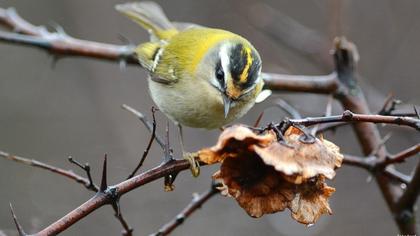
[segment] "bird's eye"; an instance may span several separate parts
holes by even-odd
[[[216,65],[215,75],[217,79],[220,83],[223,83],[224,81],[224,77],[225,77],[223,69],[220,62]]]

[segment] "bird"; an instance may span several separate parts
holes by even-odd
[[[179,127],[183,155],[184,154],[182,126],[197,128],[214,129],[220,128],[243,116],[254,106],[256,99],[262,90],[264,84],[261,74],[262,63],[260,55],[253,45],[244,37],[226,30],[206,27],[191,23],[170,22],[161,8],[156,2],[143,1],[119,4],[115,6],[116,10],[128,17],[150,33],[150,41],[139,44],[134,51],[139,63],[149,74],[148,85],[152,99],[159,109]],[[197,163],[190,157],[191,168],[193,175],[197,175]]]

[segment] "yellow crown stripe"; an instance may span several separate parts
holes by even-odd
[[[192,60],[189,66],[190,71],[193,72],[195,71],[197,66],[203,58],[210,48],[211,48],[221,41],[221,40],[230,38],[233,36],[229,33],[225,33],[224,31],[220,31],[220,32],[214,34],[208,35],[208,34],[202,37],[206,37],[206,40],[201,40],[192,58]]]
[[[245,67],[240,76],[240,79],[239,79],[241,83],[245,83],[247,81],[248,73],[249,75],[249,70],[251,66],[253,60],[251,54],[251,49],[248,47],[244,47],[245,52],[247,56],[247,62]]]

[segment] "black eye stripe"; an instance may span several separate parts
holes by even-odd
[[[224,83],[225,83],[224,81],[225,77],[223,69],[221,63],[221,61],[220,61],[216,64],[215,71],[215,75],[221,86],[224,87]]]

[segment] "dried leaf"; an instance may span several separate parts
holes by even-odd
[[[291,127],[284,133],[285,144],[278,141],[274,131],[268,131],[262,134],[256,134],[250,129],[243,126],[233,126],[225,130],[220,136],[217,144],[213,147],[200,150],[199,155],[201,161],[211,164],[221,162],[221,169],[212,176],[222,184],[221,190],[223,195],[235,198],[239,205],[252,217],[260,217],[265,214],[274,213],[289,208],[294,219],[303,224],[314,224],[322,214],[332,213],[327,200],[335,190],[325,184],[325,178],[332,179],[335,175],[335,169],[340,167],[343,158],[337,146],[323,138],[315,140],[311,143],[301,141],[304,134],[301,130]]]

